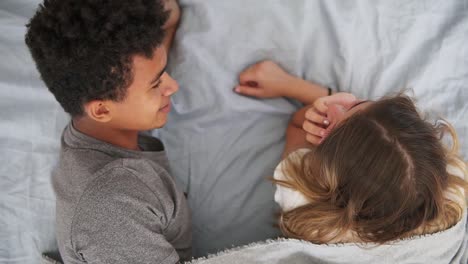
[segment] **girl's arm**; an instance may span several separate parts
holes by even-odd
[[[291,85],[291,89],[286,90],[285,96],[300,101],[302,104],[307,105],[313,104],[315,100],[321,97],[329,95],[328,87],[327,89],[317,84],[295,77]]]
[[[317,98],[329,95],[328,94],[328,89],[316,84],[304,80],[288,73],[275,63],[271,61],[262,61],[249,67],[239,75],[239,85],[235,87],[235,91],[240,94],[261,98],[267,98],[286,97],[298,100],[305,105],[312,104]]]
[[[312,142],[310,137],[314,137],[314,141],[318,140],[312,135],[307,134],[303,127],[305,120],[305,113],[318,98],[328,95],[328,89],[321,86],[301,79],[286,72],[278,65],[271,61],[262,61],[249,67],[240,74],[239,79],[239,85],[234,88],[234,91],[240,94],[250,96],[261,98],[267,98],[286,97],[295,99],[308,106],[304,107],[293,114],[286,130],[286,141],[283,153],[283,158],[292,152],[300,148],[309,148],[313,146],[308,140]]]
[[[234,88],[237,93],[260,98],[267,98],[286,97],[295,99],[306,105],[306,106],[294,113],[286,130],[286,142],[283,157],[295,150],[301,148],[309,148],[320,143],[326,134],[326,128],[330,123],[327,117],[327,105],[331,103],[345,105],[351,104],[357,100],[353,95],[345,93],[339,93],[329,96],[329,90],[317,84],[305,81],[286,72],[278,65],[271,61],[264,61],[255,64],[249,67],[240,74],[239,79],[239,85]]]
[[[291,119],[287,127],[286,132],[286,139],[284,148],[282,156],[282,159],[286,158],[289,154],[300,148],[312,148],[314,145],[307,141],[307,137],[308,135],[304,129],[303,130],[303,126],[305,119],[305,112],[313,106],[307,106],[302,108],[293,114]]]

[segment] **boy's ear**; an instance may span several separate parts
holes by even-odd
[[[98,122],[100,122],[104,123],[109,122],[112,118],[111,107],[108,102],[109,101],[99,100],[94,100],[89,102],[84,105],[84,109],[89,118],[90,118]]]

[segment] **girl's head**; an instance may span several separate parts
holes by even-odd
[[[365,103],[353,108],[347,112],[338,109],[336,125],[323,142],[298,161],[293,156],[288,159],[285,173],[289,178],[287,182],[277,182],[299,191],[311,202],[306,205],[281,214],[280,227],[285,235],[318,243],[325,243],[339,241],[356,241],[382,243],[416,234],[429,233],[445,229],[456,223],[462,216],[464,200],[462,190],[467,188],[465,181],[447,171],[447,166],[451,165],[465,170],[464,163],[457,157],[458,147],[457,139],[452,126],[443,122],[433,125],[422,119],[411,100],[405,96],[401,95],[391,98],[385,98],[378,101]],[[453,140],[451,150],[445,148],[441,141],[444,132],[449,132]]]

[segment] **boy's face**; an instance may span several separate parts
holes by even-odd
[[[167,55],[164,47],[160,46],[155,51],[152,59],[148,59],[142,56],[137,55],[133,57],[133,81],[127,89],[127,93],[125,99],[120,102],[109,102],[112,109],[112,119],[108,124],[117,129],[136,131],[150,130],[164,126],[171,108],[170,101],[170,96],[178,90],[178,83],[165,72],[167,61]]]

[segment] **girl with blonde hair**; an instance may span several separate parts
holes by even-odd
[[[275,200],[281,207],[279,226],[285,236],[309,241],[318,244],[349,243],[368,243],[383,244],[420,235],[426,235],[449,229],[461,221],[466,221],[466,205],[464,193],[467,189],[465,164],[458,154],[458,141],[454,128],[447,122],[440,120],[432,124],[422,118],[411,99],[403,94],[374,101],[363,101],[348,93],[331,94],[331,90],[290,75],[272,61],[264,61],[250,67],[240,74],[240,83],[234,90],[240,94],[261,98],[273,98],[283,96],[299,100],[306,106],[294,114],[287,129],[284,158],[275,171],[274,181],[277,185]],[[441,138],[447,134],[451,136],[451,147],[445,146]]]

